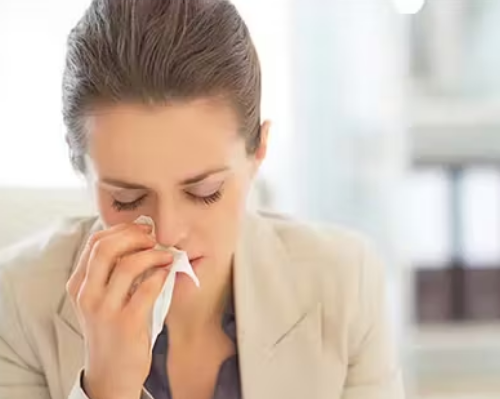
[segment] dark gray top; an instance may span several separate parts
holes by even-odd
[[[235,344],[236,353],[224,361],[220,367],[213,395],[213,399],[242,399],[241,390],[236,335],[236,319],[232,297],[222,319],[222,327],[224,331]],[[164,325],[164,329],[158,337],[153,349],[153,358],[150,373],[145,383],[145,387],[155,399],[174,399],[171,392],[168,376],[166,368],[168,352],[168,329]]]

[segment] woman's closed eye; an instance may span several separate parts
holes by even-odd
[[[183,192],[189,200],[202,205],[211,205],[217,202],[222,198],[223,192],[223,184],[218,184],[215,186],[196,188],[192,188]],[[147,198],[149,194],[143,194],[143,195],[134,200],[128,201],[119,200],[113,197],[112,205],[115,210],[120,211],[133,211],[139,208]]]
[[[205,205],[210,205],[215,203],[219,201],[222,197],[222,193],[223,183],[219,183],[215,185],[211,185],[207,187],[192,188],[188,190],[184,190],[188,198],[196,202],[201,203]]]
[[[131,211],[135,210],[140,207],[148,195],[146,194],[145,194],[132,201],[120,201],[115,198],[113,199],[112,204],[113,208],[118,211]]]
[[[222,196],[222,192],[221,190],[217,190],[217,191],[209,195],[203,196],[196,195],[187,191],[186,194],[191,200],[207,205],[210,205],[220,200]]]

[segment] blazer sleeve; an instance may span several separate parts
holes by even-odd
[[[405,397],[400,369],[395,351],[395,341],[392,337],[387,313],[384,268],[376,253],[370,246],[362,245],[360,260],[357,307],[353,317],[350,334],[349,355],[349,366],[342,399],[401,399]]]
[[[0,399],[49,399],[50,395],[43,372],[39,366],[36,356],[27,339],[17,313],[16,307],[12,298],[9,284],[7,280],[6,273],[0,270]]]

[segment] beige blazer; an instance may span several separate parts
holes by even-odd
[[[274,217],[253,215],[247,217],[234,264],[234,285],[238,346],[243,395],[247,399],[400,399],[404,397],[399,369],[392,350],[393,342],[389,336],[384,309],[383,269],[364,241],[354,234],[340,229],[312,227]],[[78,384],[78,376],[84,361],[83,339],[77,319],[65,291],[65,285],[75,264],[80,249],[90,233],[101,228],[98,219],[69,220],[35,238],[0,252],[0,399],[81,399],[85,397]]]

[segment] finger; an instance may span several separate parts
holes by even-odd
[[[113,269],[120,258],[132,253],[148,249],[152,249],[156,243],[155,239],[143,230],[148,226],[130,225],[126,228],[105,236],[99,239],[93,246],[89,258],[85,278],[88,289],[96,293],[103,293]]]
[[[75,301],[77,297],[86,274],[87,264],[94,244],[106,235],[113,234],[124,229],[129,225],[125,224],[119,224],[107,229],[96,232],[89,237],[79,257],[77,265],[66,285],[66,289],[70,297]]]
[[[88,262],[93,247],[98,241],[104,237],[121,231],[129,227],[129,224],[122,223],[111,227],[105,230],[98,231],[91,235],[87,241],[83,250],[80,255],[77,265],[69,280],[68,280],[66,288],[72,299],[75,299],[79,291],[86,274]]]
[[[168,268],[159,268],[154,271],[149,278],[139,285],[136,291],[130,299],[126,306],[133,314],[137,315],[145,321],[150,319],[154,305],[169,275],[170,271]]]
[[[131,291],[136,289],[142,284],[150,278],[157,268],[167,268],[173,262],[173,255],[169,252],[153,249],[139,252],[129,255],[121,259],[114,269],[107,287],[103,306],[112,310],[115,310],[123,307],[127,300]]]

